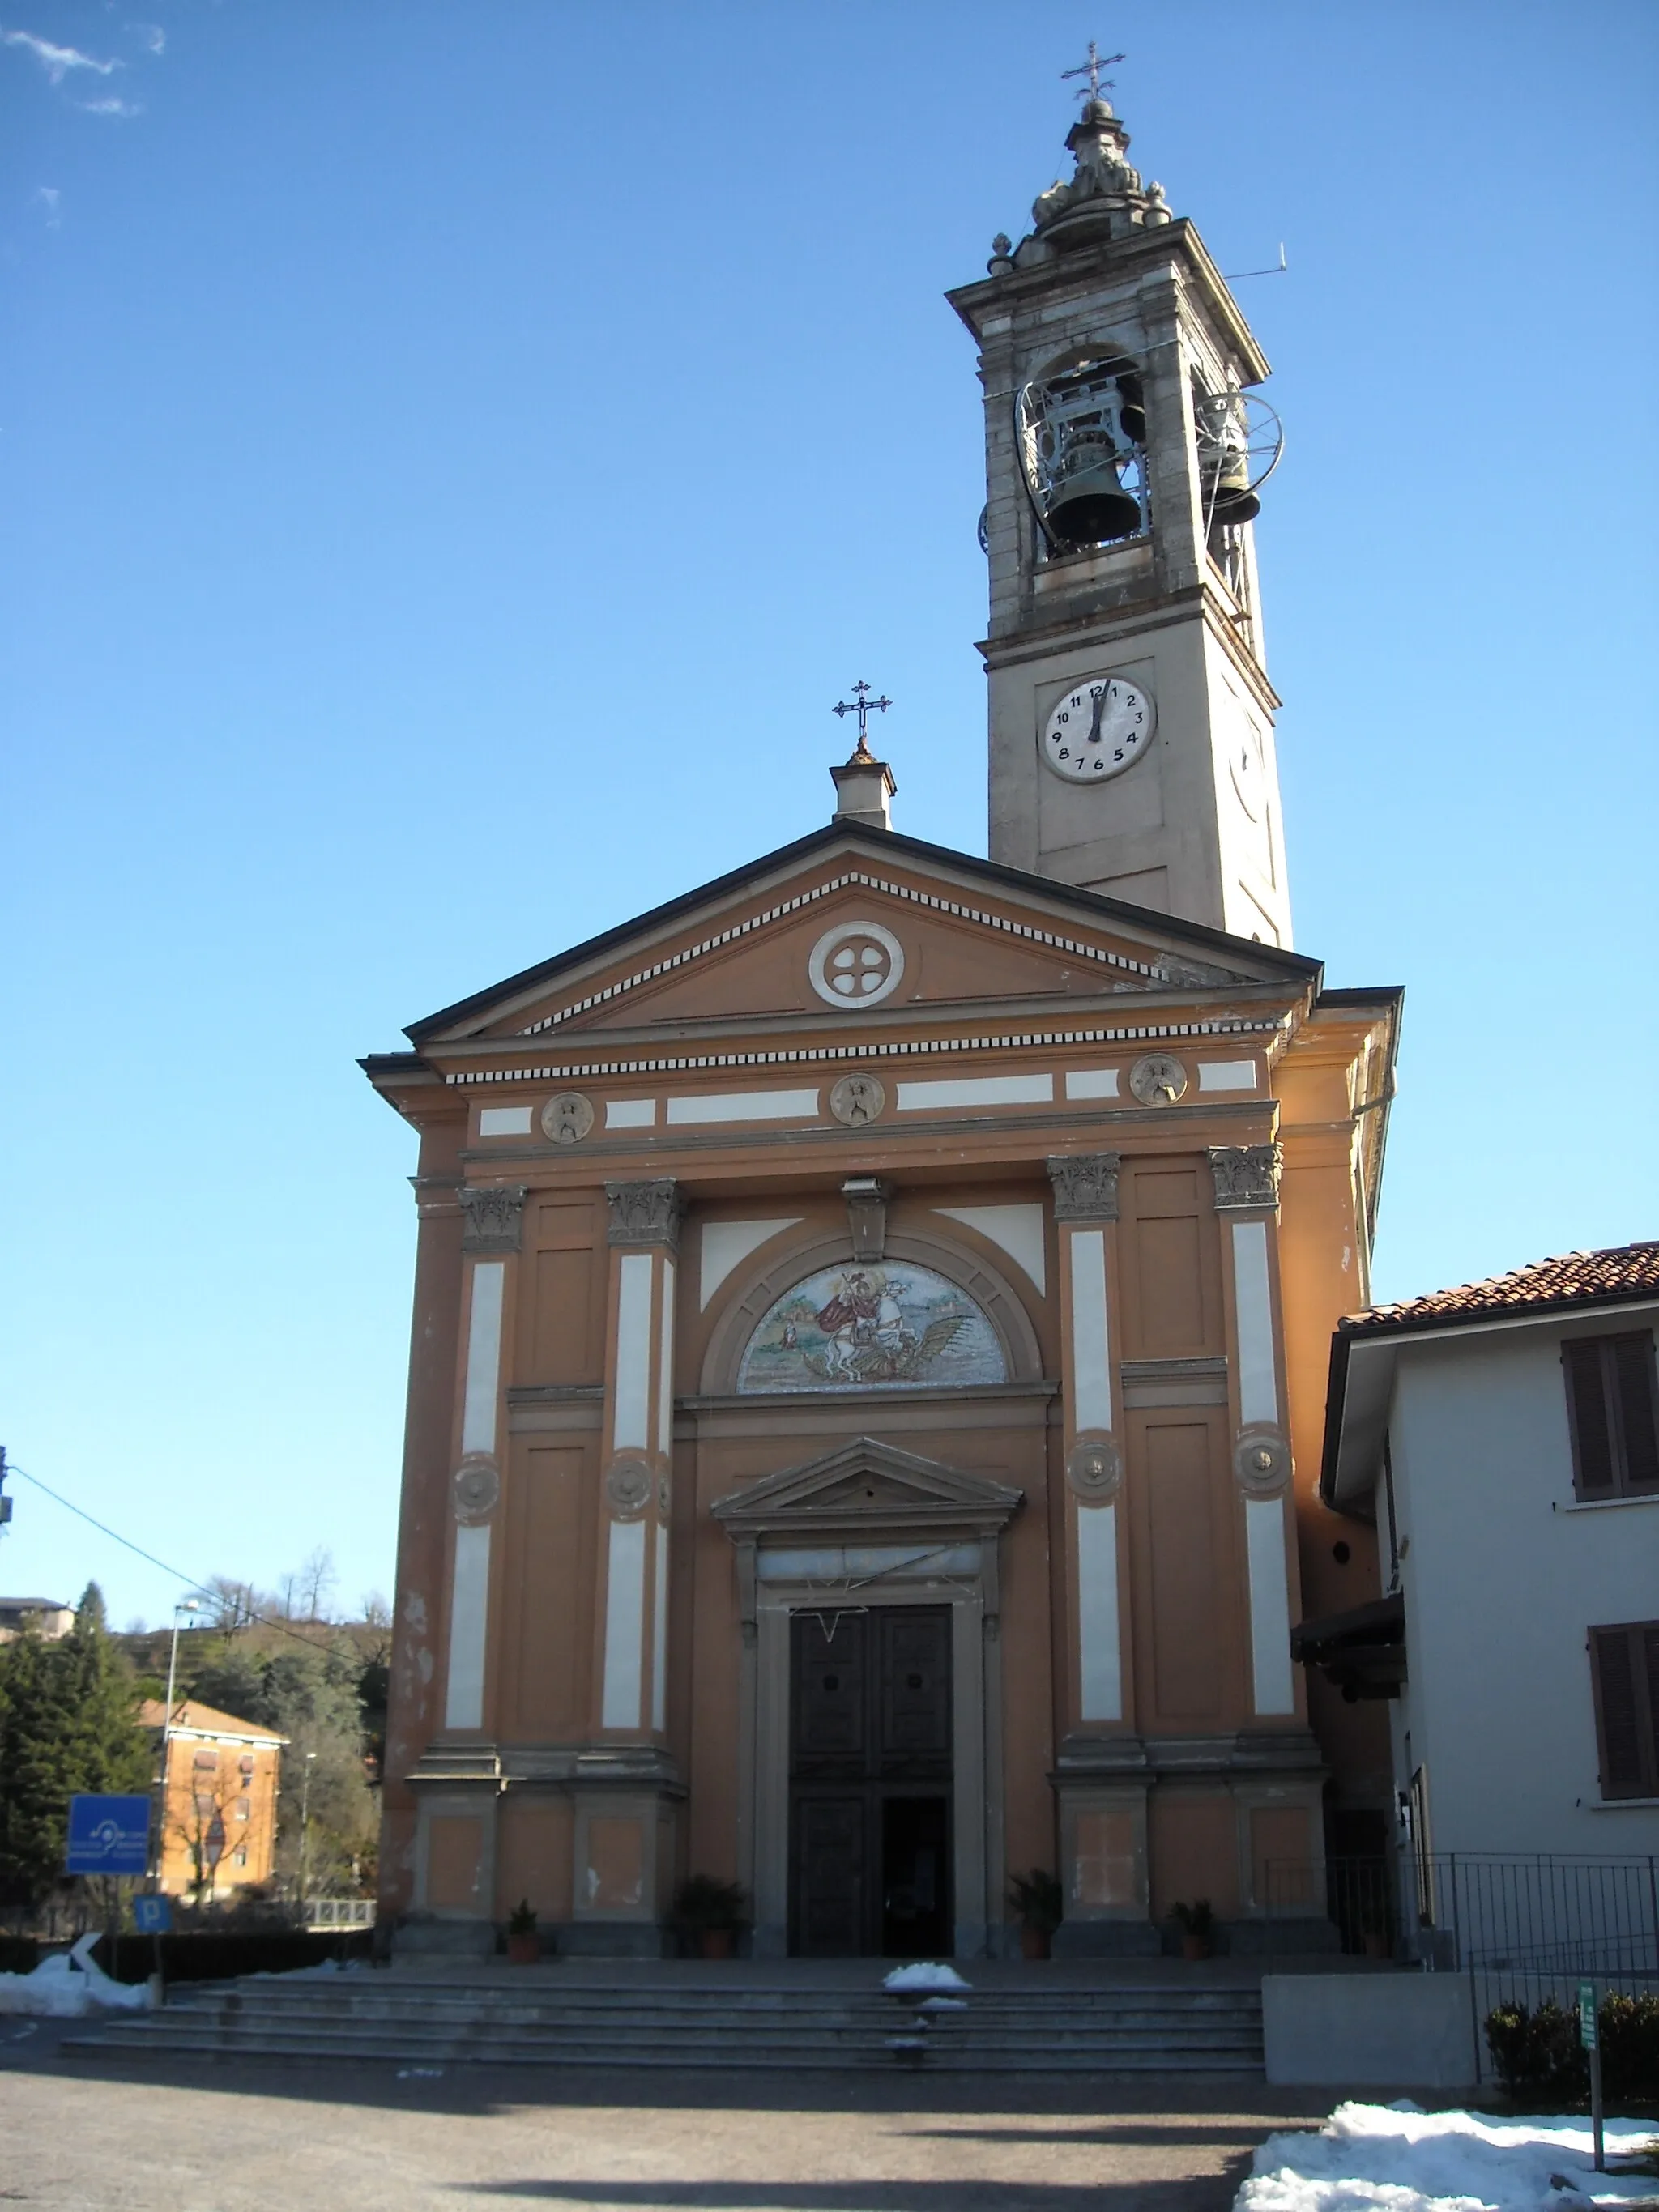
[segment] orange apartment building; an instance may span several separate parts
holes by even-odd
[[[1206,1896],[1242,1947],[1260,1929],[1269,1861],[1304,1869],[1309,1942],[1319,1940],[1326,1840],[1381,1849],[1391,1788],[1387,1729],[1291,1665],[1291,1626],[1371,1594],[1370,1540],[1317,1497],[1327,1355],[1335,1319],[1364,1304],[1401,1006],[1397,989],[1329,989],[1319,961],[1293,950],[1254,552],[1267,364],[1197,234],[1128,163],[1123,126],[1097,97],[1069,137],[1075,171],[951,302],[979,344],[987,425],[991,858],[941,849],[889,826],[894,778],[860,736],[828,826],[412,1026],[410,1049],[370,1057],[368,1076],[418,1134],[418,1247],[381,1863],[382,1900],[415,1940],[481,1947],[522,1895],[573,1951],[654,1953],[685,1873],[742,1881],[757,1954],[981,1955],[1008,1948],[1010,1875],[1057,1869],[1072,1953],[1156,1950],[1170,1904]]]
[[[140,1725],[151,1733],[156,1743],[160,1831],[159,1888],[164,1893],[211,1902],[237,1889],[270,1881],[274,1873],[281,1759],[287,1738],[190,1699],[177,1701],[169,1717],[164,1701],[150,1699],[140,1705]]]

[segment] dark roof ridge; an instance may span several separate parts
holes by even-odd
[[[1620,1246],[1557,1255],[1496,1275],[1343,1317],[1338,1323],[1339,1336],[1352,1338],[1408,1329],[1455,1326],[1528,1311],[1659,1296],[1659,1240],[1644,1240]]]

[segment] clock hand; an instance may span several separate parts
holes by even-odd
[[[1096,744],[1101,743],[1101,724],[1109,684],[1103,684],[1095,694],[1092,723],[1088,734],[1088,743]]]

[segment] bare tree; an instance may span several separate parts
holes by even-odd
[[[252,1626],[260,1609],[258,1594],[249,1583],[222,1575],[210,1577],[202,1610],[209,1626],[226,1635],[236,1634]]]
[[[324,1622],[329,1618],[325,1607],[338,1581],[331,1551],[325,1546],[315,1547],[299,1570],[295,1594],[305,1607],[303,1618],[313,1622]]]

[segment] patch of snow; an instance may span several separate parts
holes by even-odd
[[[883,1987],[890,1992],[903,1994],[917,1991],[954,1991],[968,1990],[972,1986],[946,1963],[915,1962],[894,1968],[884,1978]]]
[[[80,2018],[95,2006],[111,2009],[143,2009],[150,2003],[146,1984],[124,1984],[112,1979],[91,1960],[90,1953],[100,1939],[96,1931],[82,1936],[67,1954],[52,1954],[27,1975],[0,1974],[0,2014],[23,2014],[56,2017]]]
[[[1571,2116],[1523,2117],[1504,2121],[1462,2110],[1427,2112],[1403,2100],[1390,2106],[1347,2103],[1338,2106],[1319,2133],[1275,2134],[1255,2152],[1251,2175],[1239,2191],[1235,2212],[1563,2212],[1563,2181],[1577,2198],[1613,2208],[1651,2192],[1651,2176],[1593,2172],[1593,2136],[1588,2118]],[[1612,2120],[1604,2128],[1607,2156],[1631,2155],[1653,2137],[1652,2124]]]
[[[966,2012],[969,2008],[967,2001],[963,1998],[945,1996],[933,1996],[923,2000],[916,2008],[917,2012],[922,2014],[947,2012]]]
[[[339,1974],[370,1972],[368,1962],[360,1960],[326,1960],[309,1966],[287,1970],[260,1970],[245,1978],[249,1979],[300,1978],[331,1978]]]

